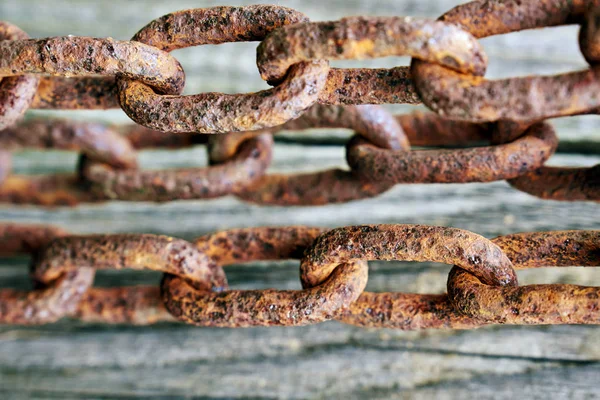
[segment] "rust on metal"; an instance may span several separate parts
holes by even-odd
[[[87,109],[97,109],[102,110],[115,108],[119,108],[118,94],[116,80],[114,77],[73,77],[69,78],[59,77],[41,77],[38,89],[31,104],[31,108],[36,109],[70,109],[74,110]]]
[[[166,309],[158,287],[140,286],[130,287],[98,288],[90,288],[84,295],[79,303],[77,310],[69,316],[88,323],[122,324],[141,325],[149,325],[161,322],[175,322],[176,320]]]
[[[551,125],[543,122],[530,127],[526,135],[510,143],[494,146],[447,150],[435,150],[394,151],[378,148],[369,143],[362,141],[351,147],[348,153],[348,162],[354,171],[369,180],[399,183],[448,183],[487,182],[514,178],[540,168],[555,151],[558,145],[558,139]]]
[[[412,113],[395,115],[395,117],[402,128],[409,141],[412,146],[423,146],[427,147],[431,146],[442,147],[471,146],[481,143],[487,143],[494,138],[496,132],[491,133],[488,124],[476,124],[460,121],[455,121],[446,119],[432,112],[422,112],[418,111]]]
[[[593,167],[585,168],[549,167],[543,167],[512,179],[507,181],[511,186],[525,192],[543,199],[569,201],[600,201],[600,164]]]
[[[356,176],[350,171],[339,169],[331,169],[324,171],[311,173],[287,175],[281,174],[269,174],[259,179],[247,190],[237,192],[236,196],[248,202],[265,205],[290,206],[309,206],[339,203],[374,197],[392,188],[393,184],[368,181]]]
[[[305,23],[285,26],[270,33],[260,44],[257,50],[257,64],[262,77],[272,85],[280,83],[286,76],[291,66],[301,62],[321,60],[359,59],[406,55],[436,63],[461,72],[484,75],[487,64],[487,58],[481,46],[474,37],[457,26],[441,22],[407,17],[348,17],[337,21]],[[319,98],[320,103],[338,104],[342,102],[346,104],[393,103],[401,102],[418,103],[408,68],[390,70],[376,69],[332,70],[325,88]]]
[[[225,133],[235,131],[255,130],[279,125],[299,116],[306,109],[316,102],[327,78],[329,67],[325,61],[298,63],[290,72],[285,81],[275,88],[251,94],[239,94],[207,93],[190,96],[172,96],[158,94],[142,82],[123,78],[119,82],[120,103],[123,109],[135,122],[156,130],[173,132]],[[284,25],[307,21],[306,16],[288,8],[276,6],[256,5],[244,7],[219,7],[188,10],[170,14],[151,22],[134,36],[132,40],[142,42],[167,51],[193,46],[231,42],[261,40],[271,31]]]
[[[361,327],[378,328],[388,328],[406,330],[431,329],[470,329],[479,327],[483,324],[474,318],[463,315],[454,308],[447,295],[434,295],[403,293],[381,293],[363,292],[359,298],[348,307],[340,311],[335,317],[337,321]]]
[[[27,74],[40,74],[66,77],[106,75],[139,80],[166,94],[180,94],[183,88],[185,77],[182,67],[176,59],[167,53],[152,46],[133,41],[129,42],[115,40],[110,38],[104,39],[70,36],[39,39],[27,39],[8,41],[0,41],[0,76],[13,76]]]
[[[232,264],[260,260],[264,261],[273,260],[300,259],[306,249],[313,243],[314,239],[327,230],[322,228],[295,226],[287,227],[269,227],[233,229],[214,233],[197,238],[194,242],[198,250],[215,260],[220,265],[226,266]]]
[[[72,150],[80,151],[95,160],[106,163],[116,168],[131,168],[137,166],[137,159],[135,151],[127,139],[103,125],[90,123],[79,123],[61,120],[48,120],[32,119],[7,129],[0,131],[0,146],[6,150],[12,150],[26,148],[38,148]]]
[[[410,143],[396,120],[382,107],[374,105],[341,106],[322,105],[318,104],[308,109],[300,118],[290,121],[280,129],[293,130],[302,130],[314,128],[340,128],[351,129],[365,139],[381,148],[396,150],[410,148]]]
[[[18,254],[32,254],[44,247],[55,238],[67,235],[68,233],[59,227],[48,225],[22,224],[10,223],[4,222],[0,224],[0,256],[8,256]]]
[[[340,264],[347,261],[366,260],[430,261],[459,265],[490,284],[507,285],[517,285],[517,279],[511,264],[499,247],[483,237],[465,230],[455,228],[419,225],[372,225],[352,226],[330,230],[318,237],[302,258],[301,275],[303,286],[309,287],[319,284]]]
[[[78,270],[60,273],[45,281],[41,288],[30,291],[20,291],[9,289],[0,289],[0,324],[40,324],[54,322],[74,312],[80,299],[93,282],[95,271],[91,268],[82,268]],[[17,254],[34,254],[54,238],[62,236],[65,232],[58,228],[32,225],[2,224],[0,226],[0,252],[2,256]]]
[[[73,206],[83,203],[88,203],[106,201],[106,198],[95,198],[81,185],[80,178],[74,174],[58,174],[54,175],[36,175],[32,176],[16,175],[9,175],[0,186],[0,203],[24,204],[45,206],[49,207],[64,206]]]
[[[570,230],[572,231],[548,231],[510,234],[497,237],[491,240],[499,246],[511,261],[516,269],[535,268],[551,266],[597,266],[600,261],[600,231]]]
[[[225,163],[204,168],[193,168],[156,171],[152,170],[146,171],[133,169],[123,170],[116,170],[107,165],[89,161],[84,161],[81,169],[84,182],[93,197],[116,200],[161,202],[177,200],[208,198],[218,197],[237,192],[250,185],[264,174],[271,161],[273,138],[269,135],[261,135],[245,142],[241,145],[237,154]]]
[[[330,277],[321,284],[310,289],[294,291],[288,290],[233,290],[217,293],[196,290],[181,279],[167,274],[163,280],[162,289],[167,309],[180,320],[197,325],[231,327],[266,326],[297,326],[321,322],[332,318],[336,311],[347,306],[354,301],[364,289],[367,281],[367,264],[359,261],[346,263],[333,271]],[[199,239],[195,242],[200,249],[212,249],[222,255],[223,265],[229,261],[238,262],[274,258],[287,259],[293,257],[297,258],[301,253],[321,231],[315,228],[295,227],[281,228],[251,228],[219,233],[215,237],[207,236]]]
[[[448,280],[448,292],[453,303],[460,312],[486,323],[509,324],[596,324],[600,323],[598,316],[598,300],[600,296],[600,288],[565,284],[532,285],[517,287],[500,287],[481,282],[479,278],[459,267],[455,267],[451,270]],[[515,268],[525,268],[549,266],[600,266],[600,231],[581,232],[577,231],[524,233],[494,239],[507,253],[512,259]],[[519,246],[522,250],[515,251],[515,246]],[[527,255],[521,254],[529,250]]]
[[[578,168],[541,166],[536,169],[526,172],[507,180],[512,187],[527,193],[543,199],[566,201],[600,201],[600,164],[593,167],[582,167]],[[492,125],[492,137],[494,142],[503,143],[528,131],[528,124],[511,121],[501,121]],[[587,114],[598,114],[599,109],[590,110]]]
[[[148,269],[172,274],[182,277],[195,287],[207,290],[221,290],[227,286],[224,271],[208,257],[200,252],[190,243],[186,241],[166,236],[143,234],[116,234],[112,235],[95,235],[69,236],[56,239],[40,252],[36,261],[33,265],[31,273],[34,279],[43,282],[51,280],[64,273],[86,267],[97,269]]]
[[[444,117],[474,122],[482,122],[502,120],[525,121],[535,121],[558,116],[579,114],[600,106],[600,81],[595,68],[556,76],[537,76],[490,81],[480,77],[454,71],[439,64],[413,59],[412,70],[416,88],[423,102],[430,108]],[[441,21],[458,24],[476,37],[480,38],[523,30],[568,24],[583,21],[582,15],[591,3],[587,1],[549,0],[510,0],[501,2],[497,1],[483,3],[475,1],[458,6],[441,17]]]
[[[337,68],[330,68],[325,86],[319,95],[319,104],[346,104],[350,105],[395,103],[408,104],[421,104],[421,100],[415,88],[409,67],[395,67],[390,69],[378,68],[374,69],[370,68],[343,69]]]
[[[39,77],[33,76],[8,76],[3,74],[0,68],[0,130],[4,129],[13,125],[21,118],[32,102],[39,82]],[[2,49],[1,44],[9,47],[20,40],[26,40],[29,36],[19,28],[7,22],[0,21],[0,49]],[[0,66],[5,61],[0,50]]]
[[[129,42],[73,36],[30,40],[18,27],[0,21],[0,202],[54,206],[119,200],[159,202],[233,195],[252,203],[280,205],[314,205],[348,201],[379,195],[399,183],[485,182],[506,179],[511,186],[544,199],[600,202],[600,165],[587,168],[562,168],[543,165],[558,147],[556,133],[544,120],[550,117],[600,113],[600,0],[490,0],[465,3],[444,14],[437,22],[398,17],[352,17],[332,22],[310,23],[305,14],[280,6],[217,7],[179,11],[152,21]],[[305,325],[331,320],[366,327],[409,329],[438,328],[468,329],[490,324],[600,324],[600,288],[558,284],[518,286],[515,268],[600,266],[600,231],[561,231],[510,234],[490,240],[462,229],[419,225],[362,225],[328,230],[298,226],[236,229],[213,233],[191,242],[166,236],[140,234],[72,235],[55,226],[0,223],[0,256],[31,254],[33,290],[0,289],[0,324],[42,324],[68,317],[88,322],[139,325],[179,321],[202,326],[232,327]],[[477,39],[516,31],[580,23],[579,46],[591,69],[555,76],[538,76],[490,81],[483,78],[488,60]],[[257,62],[261,76],[276,88],[256,93],[232,95],[217,93],[181,97],[185,79],[181,66],[168,52],[188,46],[258,40]],[[345,147],[349,168],[291,175],[265,174],[272,158],[273,136],[282,130],[302,130],[318,127],[352,129],[355,133]],[[368,260],[431,261],[454,264],[447,281],[448,294],[367,293]],[[248,261],[299,259],[302,290],[229,290],[223,266]],[[11,175],[11,152],[26,148],[75,150],[81,152],[76,173],[35,176]],[[210,167],[157,171],[136,169],[136,149],[185,147],[207,143]],[[18,121],[28,108],[105,109],[119,105],[139,125],[109,126],[62,121]],[[164,273],[160,286],[92,288],[96,269],[150,269]],[[328,60],[373,58],[401,54],[413,56],[412,66],[387,69],[330,69]],[[417,104],[422,101],[435,112],[393,116],[379,106],[358,104],[404,103]],[[411,151],[411,145],[444,148]]]
[[[359,260],[433,261],[459,265],[472,272],[486,281],[501,285],[513,286],[517,284],[517,278],[510,262],[498,247],[485,238],[467,231],[454,228],[416,225],[365,225],[340,228],[328,231],[317,238],[312,246],[305,252],[300,269],[303,287],[312,287],[321,283],[341,264]],[[408,295],[384,293],[363,293],[357,302],[342,312],[339,318],[342,322],[367,326],[387,326],[404,329],[423,327],[468,327],[474,325],[473,321],[460,315],[449,306],[446,298],[440,296],[420,295]]]
[[[393,184],[370,181],[363,179],[352,172],[340,169],[332,169],[324,171],[291,175],[277,174],[268,174],[235,194],[243,200],[260,204],[285,205],[316,205],[343,202],[375,196],[391,188]],[[379,106],[332,106],[316,104],[299,118],[277,128],[276,131],[285,129],[298,130],[320,127],[335,127],[353,129],[357,134],[379,147],[387,149],[409,149],[410,146],[398,123],[389,113]],[[216,137],[213,141],[210,154],[211,162],[222,162],[236,147],[236,137],[230,135]],[[239,141],[247,137],[247,133],[242,133],[237,136]]]

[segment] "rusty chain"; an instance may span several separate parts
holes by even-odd
[[[511,234],[490,240],[471,232],[455,228],[419,225],[374,225],[352,226],[329,230],[299,226],[234,229],[207,235],[190,242],[172,237],[145,234],[71,235],[57,227],[1,223],[0,228],[0,256],[32,254],[31,276],[35,289],[30,292],[0,289],[0,323],[43,324],[69,317],[91,322],[145,324],[178,320],[195,325],[229,327],[268,326],[298,326],[333,320],[360,326],[405,329],[438,328],[472,328],[488,324],[600,324],[600,288],[562,284],[519,286],[514,269],[573,266],[600,266],[600,231],[560,231]],[[448,294],[365,293],[369,260],[432,261],[454,265],[448,277]],[[299,259],[302,290],[229,290],[223,266],[250,261]],[[96,269],[149,269],[164,272],[160,287],[136,287],[96,288],[92,286]]]
[[[598,113],[600,109],[600,0],[477,0],[458,6],[434,21],[404,17],[351,17],[329,22],[312,22],[301,12],[278,6],[217,7],[174,12],[148,23],[130,41],[72,36],[32,39],[15,25],[0,21],[0,202],[54,206],[118,200],[162,202],[233,195],[247,202],[270,205],[318,205],[358,200],[379,195],[398,184],[488,182],[506,180],[512,187],[546,200],[600,201],[600,165],[587,168],[563,168],[544,165],[558,148],[558,138],[548,118]],[[360,326],[405,329],[436,328],[473,328],[488,324],[600,324],[598,288],[562,284],[519,286],[514,269],[573,266],[600,266],[600,231],[529,232],[489,239],[455,228],[414,225],[353,226],[329,230],[304,227],[251,228],[219,232],[190,241],[163,236],[135,234],[74,236],[56,227],[0,223],[0,256],[31,254],[33,291],[0,290],[0,323],[44,324],[68,317],[91,322],[145,324],[177,320],[196,325],[232,327],[315,324],[329,319]],[[569,24],[580,24],[579,47],[590,69],[556,76],[534,76],[491,81],[484,78],[488,59],[478,39],[517,31]],[[273,88],[250,94],[206,93],[182,96],[186,78],[182,66],[169,52],[181,48],[239,41],[258,41],[256,62],[259,74]],[[341,127],[355,132],[346,145],[347,168],[289,175],[269,173],[275,135],[282,131]],[[368,260],[434,261],[454,265],[448,276],[447,294],[367,293]],[[302,290],[229,290],[223,267],[235,262],[299,259]],[[76,171],[70,174],[11,175],[11,152],[25,148],[72,150],[80,153]],[[155,171],[138,169],[138,150],[155,147],[174,149],[206,143],[209,166]],[[104,109],[120,107],[138,125],[114,126],[58,120],[21,119],[28,109]],[[93,288],[96,269],[151,269],[164,273],[160,287]],[[386,69],[330,69],[329,60],[374,58],[400,54],[412,57],[411,66]],[[434,112],[392,115],[379,105],[388,103],[423,104]]]
[[[129,41],[68,36],[29,40],[23,30],[3,21],[0,28],[0,111],[0,144],[0,201],[54,206],[113,200],[158,202],[216,197],[231,194],[253,203],[281,205],[314,205],[349,201],[375,196],[401,183],[453,183],[507,180],[512,187],[544,199],[600,201],[599,166],[588,168],[562,168],[544,166],[559,144],[553,128],[543,121],[551,117],[595,113],[599,107],[595,62],[598,49],[597,1],[535,0],[474,1],[454,8],[437,21],[396,17],[354,17],[328,22],[311,22],[301,12],[278,6],[216,7],[175,12],[150,22]],[[478,38],[521,30],[576,23],[581,25],[579,45],[591,68],[585,71],[552,77],[513,78],[497,81],[484,80],[487,58]],[[179,48],[236,41],[259,41],[256,61],[261,77],[274,88],[254,94],[229,95],[217,93],[181,96],[185,81],[182,67],[168,52]],[[267,174],[273,149],[271,136],[281,130],[339,126],[357,132],[348,143],[346,159],[350,168],[295,175]],[[98,132],[77,136],[87,128],[60,121],[55,125],[15,124],[29,107],[73,109],[121,107],[137,123],[149,128],[127,142],[108,129],[93,127]],[[208,141],[211,166],[201,169],[146,171],[136,169],[134,141],[147,135],[154,146],[179,147]],[[76,174],[30,177],[10,176],[10,150],[25,147],[59,148],[82,152]],[[403,54],[414,58],[411,66],[388,69],[329,69],[328,60],[371,58]],[[370,104],[422,102],[437,113],[396,116],[397,124],[385,110]],[[201,133],[229,133],[209,139],[189,139]],[[411,151],[411,145],[429,147],[473,147]],[[476,147],[482,140],[490,143],[490,147]],[[182,133],[185,139],[173,138]]]

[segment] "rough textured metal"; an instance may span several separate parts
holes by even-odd
[[[396,67],[387,69],[382,68],[372,69],[363,68],[347,69],[331,68],[324,87],[319,96],[319,104],[379,104],[390,103],[421,104],[421,100],[416,91],[409,67]]]
[[[393,185],[363,179],[352,172],[339,169],[333,169],[325,171],[305,174],[288,175],[278,174],[266,175],[253,184],[236,193],[243,200],[261,204],[288,205],[315,205],[342,202],[374,196],[388,190]],[[316,104],[297,120],[291,121],[278,129],[289,129],[298,130],[319,127],[336,127],[353,129],[359,135],[375,145],[387,149],[409,149],[410,146],[397,121],[385,110],[377,106],[328,106]],[[229,136],[224,138],[218,137],[214,139],[210,154],[212,162],[218,162],[226,158],[236,147],[235,137]],[[239,134],[238,140],[244,139],[247,134]]]
[[[491,284],[516,286],[517,279],[510,262],[498,247],[487,239],[467,231],[455,228],[419,225],[386,225],[382,224],[345,227],[331,230],[318,237],[302,258],[301,277],[304,287],[311,287],[324,281],[338,265],[347,261],[362,260],[432,261],[458,265]]]
[[[412,63],[412,70],[417,90],[423,102],[430,108],[445,117],[475,122],[481,122],[502,120],[525,121],[534,121],[557,116],[584,113],[600,105],[600,80],[597,76],[598,72],[595,68],[584,71],[554,76],[537,76],[489,81],[480,77],[459,73],[440,65],[414,59]],[[586,9],[593,5],[600,5],[599,1],[539,0],[509,0],[484,2],[474,1],[457,7],[440,17],[441,21],[459,24],[476,37],[480,38],[523,30],[581,22]]]
[[[0,147],[6,150],[12,150],[26,148],[47,148],[80,151],[95,160],[106,163],[116,168],[131,168],[137,166],[137,157],[134,149],[128,140],[104,125],[89,123],[78,123],[70,121],[32,119],[7,129],[0,131]]]
[[[165,201],[233,194],[258,203],[308,205],[351,200],[383,192],[398,182],[465,182],[507,179],[512,186],[547,199],[600,200],[600,165],[585,169],[542,166],[558,145],[553,129],[542,120],[552,116],[598,113],[599,13],[600,0],[501,0],[469,2],[445,14],[439,22],[394,18],[348,18],[335,22],[309,23],[303,14],[278,6],[220,7],[182,11],[156,19],[138,33],[132,42],[76,37],[28,40],[18,28],[0,23],[0,56],[0,127],[18,119],[33,99],[27,89],[27,74],[90,75],[73,79],[44,77],[32,105],[47,108],[106,108],[116,105],[115,98],[133,115],[149,125],[172,131],[168,135],[146,128],[112,128],[78,123],[34,121],[0,131],[0,200],[55,205],[115,199]],[[472,328],[491,323],[538,324],[571,323],[599,324],[598,305],[600,289],[570,285],[535,285],[518,288],[514,268],[600,264],[600,231],[539,232],[504,236],[491,241],[461,229],[416,225],[375,225],[346,227],[327,232],[313,227],[253,228],[220,232],[198,239],[195,245],[179,239],[152,235],[111,235],[69,236],[59,228],[0,224],[0,256],[25,252],[33,254],[34,291],[0,290],[0,322],[27,324],[48,323],[67,316],[90,322],[147,324],[178,319],[192,324],[217,326],[304,325],[332,319],[361,326],[406,329],[433,328]],[[476,38],[545,26],[581,23],[580,48],[592,69],[554,77],[529,77],[490,82],[482,78],[487,60]],[[195,45],[264,39],[257,53],[262,76],[278,88],[249,95],[207,94],[181,98],[184,79],[179,63],[164,52]],[[336,169],[312,174],[263,176],[271,157],[272,135],[282,130],[317,127],[351,128],[358,133],[346,144],[350,171]],[[448,279],[448,295],[365,293],[369,260],[428,260],[456,264]],[[255,290],[230,292],[221,265],[254,260],[301,258],[302,291]],[[208,149],[213,166],[204,170],[136,171],[134,148],[190,146],[208,140],[196,133],[235,131],[244,131],[211,138]],[[10,176],[10,150],[26,147],[55,148],[82,151],[77,174],[35,177]],[[165,273],[160,287],[91,288],[96,268],[151,268]],[[343,70],[329,68],[327,59],[376,57],[400,53],[413,55],[414,86],[408,68]],[[419,102],[420,95],[437,113],[394,117],[377,106],[331,107],[313,103]],[[409,140],[417,146],[473,146],[485,142],[486,148],[410,152]],[[444,116],[478,123],[447,120]]]
[[[507,180],[511,186],[522,191],[544,199],[568,201],[600,201],[600,165],[587,168],[572,168],[543,166]],[[492,142],[504,143],[527,132],[530,124],[511,121],[502,121],[491,125]],[[599,110],[591,110],[589,114],[597,114]]]
[[[191,96],[170,96],[158,94],[142,82],[126,79],[119,80],[120,103],[123,109],[135,122],[156,130],[176,132],[224,133],[234,131],[255,130],[279,125],[299,116],[307,108],[314,104],[326,81],[329,67],[325,61],[298,63],[282,83],[274,89],[243,95],[237,94],[207,93]],[[306,21],[306,17],[302,14],[284,7],[258,5],[245,7],[219,7],[181,11],[167,15],[152,22],[135,35],[132,39],[169,51],[185,47],[209,44],[217,44],[234,41],[250,41],[263,39],[267,33],[283,25]]]
[[[352,261],[361,260],[433,261],[460,265],[486,281],[501,285],[514,286],[518,283],[510,262],[498,247],[485,238],[460,229],[417,225],[366,225],[334,229],[319,236],[303,257],[300,270],[303,287],[312,287],[321,283],[341,264]],[[474,321],[459,314],[449,304],[446,297],[442,296],[365,293],[337,318],[343,322],[365,326],[411,329],[431,327],[465,328],[477,325]]]
[[[481,282],[478,278],[459,267],[454,267],[450,273],[448,281],[448,291],[454,305],[461,313],[475,317],[480,320],[488,323],[517,324],[599,324],[598,301],[600,297],[600,288],[567,284],[531,285],[519,287],[499,287]],[[556,232],[526,233],[499,237],[493,240],[506,250],[508,256],[512,258],[515,268],[525,268],[549,266],[600,266],[600,231],[583,232],[575,231]],[[515,254],[515,246],[520,246],[522,250]],[[527,250],[529,255],[522,255]]]
[[[13,76],[27,74],[43,74],[66,77],[107,75],[139,80],[166,94],[178,94],[182,91],[185,79],[183,69],[177,60],[167,53],[152,46],[133,41],[129,42],[114,40],[110,38],[103,39],[69,36],[40,39],[27,39],[7,41],[0,41],[0,76]]]
[[[11,126],[21,118],[32,102],[39,82],[39,77],[31,76],[18,76],[4,77],[0,72],[0,130]],[[0,21],[0,44],[5,43],[11,44],[19,40],[27,40],[27,34],[17,27],[4,21]],[[3,58],[0,54],[0,65],[4,62]]]
[[[359,261],[347,263],[334,270],[329,278],[313,288],[299,291],[262,290],[230,291],[215,293],[195,290],[182,279],[168,275],[163,279],[162,288],[167,309],[179,319],[192,324],[207,326],[241,327],[254,326],[297,326],[321,322],[332,318],[335,312],[353,302],[365,288],[367,280],[367,264]],[[203,253],[217,254],[221,264],[267,259],[279,259],[298,258],[304,250],[322,230],[315,228],[293,227],[281,228],[255,228],[227,231],[199,238],[195,243]]]
[[[75,313],[70,316],[88,323],[126,324],[137,325],[148,325],[163,322],[172,322],[177,321],[166,309],[158,287],[140,286],[130,287],[100,288],[90,288],[83,296]]]
[[[537,268],[551,266],[597,266],[600,261],[600,231],[574,231],[560,231],[519,233],[501,236],[491,240],[502,249],[502,250],[511,261],[516,269]]]
[[[273,140],[271,136],[266,134],[252,138],[241,144],[235,156],[225,163],[204,168],[195,168],[154,171],[142,171],[134,169],[122,170],[117,170],[107,165],[89,161],[84,161],[81,170],[85,183],[94,198],[105,199],[135,201],[147,201],[162,202],[167,201],[218,197],[237,192],[249,186],[264,174],[271,161]]]
[[[104,109],[119,108],[118,94],[116,80],[114,77],[74,77],[70,78],[56,77],[42,77],[39,84],[38,88],[30,108],[37,109],[70,109],[74,110],[85,109]]]
[[[208,257],[200,252],[190,243],[186,241],[165,236],[145,234],[117,234],[109,235],[69,236],[56,239],[40,252],[32,267],[31,275],[33,279],[44,282],[55,279],[62,274],[82,268],[107,269],[149,269],[177,275],[185,279],[196,288],[208,290],[221,290],[227,286],[224,271]]]
[[[508,183],[512,186],[522,191],[544,199],[568,201],[600,201],[600,165],[587,168],[547,167],[542,167],[536,170],[509,180]]]
[[[374,58],[378,57],[406,55],[440,64],[461,72],[483,75],[487,64],[487,58],[481,47],[474,37],[456,26],[436,21],[413,19],[409,17],[349,17],[337,21],[305,23],[285,26],[270,33],[260,44],[257,50],[257,64],[263,78],[271,84],[278,84],[284,79],[290,67],[297,63],[322,59],[330,60]],[[402,76],[404,70],[389,71],[376,69],[360,69],[358,70],[338,70],[330,74],[332,79],[320,97],[321,102],[334,99],[343,99],[345,103],[357,104],[370,102],[371,98],[381,95],[379,91],[383,91],[383,96],[386,102],[395,99],[402,100],[408,97],[409,101],[413,92],[411,84],[406,82],[401,78],[410,80],[409,76]],[[387,85],[377,84],[377,79],[383,79]],[[337,97],[331,93],[344,93],[343,97]],[[375,86],[378,90],[374,92],[369,85]],[[375,99],[373,103],[381,103],[383,99],[379,100]],[[398,72],[401,76],[398,80]]]
[[[558,139],[552,127],[545,122],[530,127],[526,135],[508,144],[464,149],[439,150],[393,151],[376,147],[364,141],[357,142],[356,146],[350,146],[348,154],[348,162],[352,169],[369,180],[399,183],[448,183],[487,182],[514,178],[540,168],[555,151],[558,145]]]
[[[10,289],[0,289],[0,324],[40,324],[53,322],[75,311],[78,303],[88,288],[92,285],[95,271],[91,268],[82,268],[78,270],[62,272],[40,282],[44,284],[38,289],[30,291],[18,291]],[[0,254],[4,256],[16,254],[33,254],[55,237],[62,236],[64,232],[57,228],[30,225],[0,224]]]
[[[452,304],[446,294],[440,295],[427,295],[407,293],[381,293],[363,292],[360,297],[347,308],[340,311],[335,317],[337,321],[361,327],[376,328],[388,328],[404,330],[435,329],[471,329],[484,325],[481,321],[461,314]]]

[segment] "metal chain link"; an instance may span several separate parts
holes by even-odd
[[[0,289],[0,323],[33,324],[51,323],[66,316],[94,322],[148,324],[175,319],[196,325],[228,327],[308,325],[332,319],[359,326],[405,329],[438,328],[472,328],[488,324],[600,324],[599,288],[563,284],[518,286],[515,269],[566,266],[600,266],[600,231],[533,232],[508,235],[489,240],[471,232],[455,228],[419,225],[375,225],[353,226],[329,230],[299,226],[237,229],[219,232],[195,239],[193,243],[169,237],[145,234],[83,235],[71,236],[56,227],[2,223],[0,227],[0,256],[27,253],[34,255],[30,274],[37,290],[22,293],[9,289]],[[368,260],[434,261],[454,265],[448,277],[448,295],[432,295],[364,292],[367,282]],[[234,262],[300,259],[300,274],[304,290],[228,290],[224,267]],[[95,269],[117,269],[127,268],[156,270],[165,273],[160,287],[92,288]]]
[[[600,108],[598,0],[478,0],[458,6],[435,21],[400,17],[352,17],[330,22],[312,22],[299,11],[277,6],[217,7],[174,12],[150,22],[129,41],[71,36],[34,39],[9,22],[0,22],[0,202],[54,206],[114,200],[160,202],[234,195],[247,202],[276,205],[315,205],[344,202],[376,196],[399,184],[486,182],[505,180],[515,188],[547,200],[600,201],[600,167],[566,168],[544,166],[559,144],[548,118],[597,113]],[[461,229],[415,225],[354,226],[325,231],[308,227],[252,228],[215,233],[192,242],[156,235],[110,235],[72,236],[57,228],[1,223],[0,228],[0,255],[31,254],[34,291],[0,290],[0,323],[45,324],[68,316],[95,322],[146,324],[177,320],[204,326],[306,325],[333,319],[353,325],[405,329],[432,328],[471,328],[494,323],[521,324],[598,323],[598,289],[568,285],[518,286],[514,269],[570,265],[600,266],[600,231],[531,232],[488,239]],[[561,75],[485,80],[487,56],[477,39],[516,31],[567,24],[580,24],[579,47],[591,68]],[[259,73],[273,88],[250,94],[205,93],[184,97],[185,74],[171,51],[187,47],[238,41],[259,41],[256,60]],[[345,128],[356,132],[346,145],[348,168],[293,175],[268,173],[273,151],[273,135],[285,130],[302,130],[316,127]],[[368,260],[434,261],[455,265],[448,277],[448,294],[367,293]],[[303,291],[229,290],[223,267],[237,261],[299,259]],[[24,148],[77,150],[80,154],[76,173],[35,176],[11,175],[11,151]],[[207,143],[209,167],[153,171],[137,169],[137,150],[151,147],[178,148]],[[120,107],[140,126],[116,127],[57,120],[19,120],[28,109],[105,109]],[[160,287],[93,288],[95,270],[107,268],[153,269],[165,273]],[[329,60],[372,58],[403,54],[412,57],[411,66],[386,69],[330,69]],[[378,105],[386,103],[424,104],[434,112],[393,116]]]

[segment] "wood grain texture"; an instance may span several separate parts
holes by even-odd
[[[8,399],[207,398],[361,398],[472,399],[555,398],[576,399],[600,396],[600,328],[589,326],[522,327],[488,327],[473,331],[432,331],[412,332],[361,329],[332,322],[301,328],[204,329],[175,324],[141,327],[90,325],[67,320],[41,327],[0,326],[0,397]],[[53,223],[77,233],[159,233],[189,239],[217,230],[252,226],[301,224],[326,227],[354,224],[411,223],[451,226],[470,230],[488,237],[521,231],[577,229],[600,229],[599,205],[591,203],[567,203],[539,200],[509,187],[504,181],[487,184],[443,185],[401,185],[374,199],[321,207],[259,207],[228,197],[207,201],[176,202],[162,205],[146,203],[117,203],[48,210],[32,207],[0,206],[0,221]],[[3,0],[0,4],[0,15],[36,37],[71,34],[127,39],[150,20],[173,10],[225,4],[221,1],[83,1]],[[566,27],[486,39],[483,43],[491,59],[489,76],[559,72],[586,67],[576,45],[576,27]],[[188,77],[187,93],[216,90],[238,92],[265,88],[254,63],[256,44],[230,44],[185,50],[174,54],[182,61]],[[275,2],[303,11],[314,20],[326,20],[348,15],[412,15],[434,17],[461,2],[452,0],[292,1]],[[430,263],[370,263],[369,291],[444,292],[449,266]],[[235,289],[264,288],[299,289],[298,262],[266,262],[227,267],[228,280]],[[277,144],[272,172],[309,171],[344,165],[344,149],[340,146]],[[552,268],[518,272],[521,283],[570,283],[600,286],[600,268]],[[15,155],[14,164],[17,173],[72,171],[77,157],[70,152],[24,152]],[[167,168],[206,165],[205,149],[201,146],[176,152],[148,151],[141,155],[142,168]],[[600,140],[597,116],[556,120],[562,142],[588,141],[595,146]],[[29,288],[26,258],[0,259],[0,287]],[[96,283],[100,286],[159,283],[158,273],[133,271],[100,271]],[[600,155],[559,154],[550,159],[552,165],[594,165],[600,162]],[[69,117],[114,122],[127,120],[120,111],[69,113]],[[335,65],[388,66],[408,63],[404,57],[342,64]],[[347,137],[349,132],[336,130],[318,133],[319,138]],[[239,0],[236,4],[252,4],[250,0]],[[399,106],[390,109],[404,111],[411,109]]]

